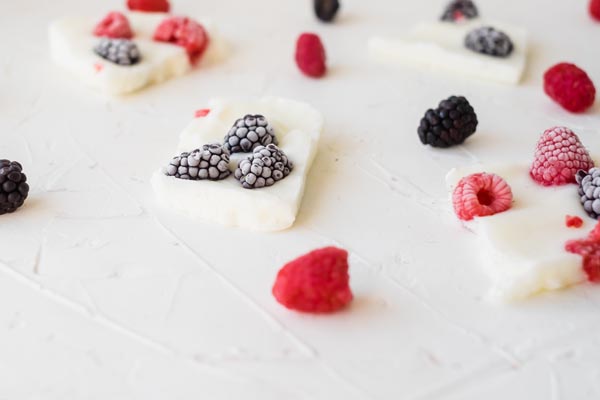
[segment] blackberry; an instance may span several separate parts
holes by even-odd
[[[230,158],[230,154],[228,150],[223,148],[220,144],[216,143],[214,144],[205,145],[200,149],[196,149],[190,152],[184,152],[173,158],[165,170],[166,176],[173,176],[177,178],[191,180],[220,180],[224,179],[230,175],[229,164]]]
[[[26,183],[27,179],[26,175],[22,171],[22,167],[20,163],[3,159],[0,162],[0,215],[7,213],[12,213],[22,206],[29,193],[29,185]]]
[[[580,201],[587,214],[596,220],[600,215],[600,168],[594,167],[587,172],[583,170],[579,170],[576,175],[576,180],[579,185],[578,192],[580,196]]]
[[[234,175],[240,182],[244,188],[251,189],[270,186],[289,175],[293,168],[293,164],[284,153],[274,144],[270,144],[266,146],[259,146],[254,149],[252,156],[240,161]]]
[[[506,58],[514,51],[514,46],[509,36],[503,32],[491,27],[480,27],[469,32],[465,38],[464,43],[467,48],[476,52],[492,56]]]
[[[141,60],[141,56],[138,47],[133,41],[125,39],[117,39],[102,37],[94,49],[94,52],[101,57],[116,64],[124,66],[128,66],[136,64]]]
[[[314,0],[314,7],[315,13],[318,19],[324,22],[331,22],[334,18],[338,10],[339,10],[340,4],[338,0]]]
[[[474,3],[470,0],[453,0],[447,5],[441,18],[442,21],[447,21],[454,22],[459,21],[463,19],[472,19],[478,17],[478,12],[477,8]]]
[[[424,116],[421,120],[418,130],[419,138],[423,144],[428,144],[434,147],[446,148],[455,145],[461,144],[470,136],[475,133],[478,122],[477,117],[474,110],[465,97],[459,96],[452,96],[447,99],[440,102],[438,108],[427,110]]]
[[[272,143],[276,145],[279,144],[274,133],[274,129],[268,122],[264,116],[260,115],[252,115],[248,114],[243,117],[236,120],[224,139],[224,148],[228,150],[232,153],[243,152],[251,152],[258,146],[266,146]]]

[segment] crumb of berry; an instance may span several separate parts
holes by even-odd
[[[597,21],[600,21],[600,0],[590,0],[589,7],[589,12],[592,17]]]
[[[578,191],[580,198],[580,202],[588,215],[597,220],[600,216],[600,168],[593,167],[589,171],[579,170],[576,174],[576,181],[579,186]]]
[[[565,250],[571,253],[581,255],[583,260],[583,268],[591,282],[600,282],[600,221],[590,233],[587,238],[568,241],[565,246]]]
[[[186,51],[192,63],[199,61],[209,44],[209,37],[206,31],[202,25],[186,17],[168,17],[159,24],[154,33],[153,39],[157,41],[166,42],[174,44],[183,47]]]
[[[324,22],[331,22],[335,17],[339,9],[340,5],[339,0],[314,0],[314,7],[315,13],[318,19]]]
[[[496,57],[506,58],[511,55],[514,49],[514,46],[510,38],[507,34],[492,27],[480,27],[469,32],[465,38],[464,43],[467,48],[475,52]]]
[[[306,76],[317,78],[324,76],[326,72],[326,55],[324,47],[320,39],[316,34],[310,33],[304,33],[299,36],[296,45],[295,61],[298,67]]]
[[[240,161],[234,173],[235,178],[247,189],[254,189],[271,186],[288,176],[293,169],[293,164],[288,158],[283,151],[278,148],[275,144],[272,143],[266,146],[259,146],[254,149],[252,155]]]
[[[455,212],[459,219],[467,221],[477,217],[490,216],[510,209],[512,205],[513,195],[510,187],[504,179],[497,175],[483,172],[484,173],[476,173],[462,178],[459,182],[453,193],[452,199]]]
[[[429,109],[421,120],[418,130],[418,134],[422,143],[436,147],[445,148],[461,144],[470,136],[475,133],[478,123],[477,116],[473,108],[465,97],[459,96],[452,96],[447,99],[440,102],[438,108],[434,109]]]
[[[200,118],[205,117],[210,113],[210,109],[198,109],[200,110],[196,110],[194,114],[195,118]]]
[[[328,313],[340,310],[349,304],[353,298],[349,284],[348,263],[348,252],[332,246],[312,251],[286,264],[278,273],[272,292],[278,302],[288,308],[297,311],[313,313]]]
[[[187,152],[182,153],[178,156],[174,157],[164,171],[165,175],[187,180],[221,180],[227,178],[230,174],[229,166],[230,158],[230,154],[228,150],[223,148],[218,142],[213,144],[205,145],[202,148]]]
[[[131,39],[133,36],[133,32],[126,16],[119,12],[110,12],[97,24],[93,32],[95,36],[105,37],[119,39]]]
[[[587,150],[573,131],[565,127],[555,127],[547,130],[542,134],[536,146],[533,162],[530,169],[530,175],[537,182],[545,186],[562,185],[576,182],[576,175],[579,170],[588,170],[594,166],[594,164]]]
[[[559,63],[546,71],[544,75],[544,90],[547,95],[568,111],[576,113],[583,112],[592,106],[595,100],[596,90],[593,83],[585,71],[573,64],[567,63]]]
[[[565,225],[570,228],[580,228],[583,224],[583,219],[578,216],[566,215],[565,220]]]
[[[133,41],[126,39],[113,39],[105,37],[102,37],[94,49],[95,53],[104,59],[121,66],[131,66],[140,62],[141,58],[140,52],[137,46]]]
[[[129,9],[133,11],[154,12],[169,12],[170,8],[169,0],[127,0],[127,5]]]
[[[443,14],[440,19],[443,21],[458,22],[478,17],[478,12],[477,8],[474,3],[470,0],[452,0],[446,7]]]
[[[20,163],[3,159],[0,162],[0,215],[13,212],[23,205],[29,193],[29,188],[26,175],[22,171],[22,167]]]
[[[250,152],[258,146],[266,146],[272,143],[276,145],[278,144],[274,129],[264,116],[258,114],[254,115],[248,114],[243,117],[236,120],[233,125],[225,136],[224,141],[224,147],[228,149],[231,153],[244,152]]]

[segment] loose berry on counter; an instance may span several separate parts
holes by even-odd
[[[530,168],[530,175],[537,182],[545,186],[562,185],[570,183],[576,183],[576,175],[579,170],[583,170],[587,171],[595,165],[587,150],[573,131],[565,127],[555,127],[547,130],[542,134],[537,144],[534,156],[534,160]]]
[[[278,273],[272,292],[277,301],[288,309],[311,313],[329,313],[337,311],[347,306],[354,298],[349,284],[348,261],[348,251],[334,247],[328,247],[312,251],[284,265]]]
[[[3,159],[0,162],[0,215],[13,212],[23,205],[29,193],[29,188],[26,175],[22,171],[22,167],[20,163]]]
[[[547,95],[568,111],[576,113],[583,112],[592,106],[595,100],[596,90],[593,83],[585,71],[573,64],[567,63],[559,63],[547,70],[544,75],[544,90]]]
[[[140,62],[141,56],[138,48],[136,44],[130,40],[126,39],[114,39],[103,37],[94,49],[94,52],[101,57],[118,65],[125,66],[129,66],[134,65]]]
[[[252,155],[245,159],[240,161],[234,175],[244,188],[251,189],[267,187],[272,185],[288,176],[293,169],[293,165],[283,151],[278,148],[275,144],[270,144],[266,146],[259,146],[255,148]]]
[[[304,33],[299,36],[296,45],[295,59],[298,67],[302,73],[309,77],[318,78],[324,76],[327,70],[326,63],[326,55],[324,47],[320,39],[316,34],[310,33]]]
[[[429,109],[421,120],[418,130],[419,137],[422,143],[437,147],[445,148],[463,143],[468,137],[475,133],[478,122],[477,117],[474,110],[465,97],[452,96],[447,99],[440,102],[438,108],[434,109]]]
[[[95,36],[105,37],[117,39],[131,39],[133,36],[133,32],[126,16],[119,12],[110,12],[97,24],[93,32]]]
[[[576,174],[576,180],[579,186],[578,191],[580,197],[580,201],[587,214],[596,220],[600,215],[600,168],[593,167],[587,172],[584,170],[579,170]]]
[[[208,34],[202,25],[186,17],[168,17],[159,24],[154,33],[153,39],[157,41],[171,43],[183,47],[186,51],[192,63],[199,61],[209,44],[209,38]]]
[[[578,216],[574,216],[568,215],[565,218],[565,225],[570,228],[578,228],[582,227],[583,223],[583,219]]]
[[[503,32],[491,27],[480,27],[469,32],[465,38],[464,43],[467,48],[475,52],[492,56],[504,58],[510,56],[514,49],[514,46],[509,36]]]
[[[154,12],[169,12],[170,8],[169,0],[127,0],[127,5],[129,9],[133,11]]]
[[[165,175],[188,180],[221,180],[227,178],[230,174],[229,166],[230,156],[229,151],[223,148],[220,144],[216,143],[214,144],[204,145],[201,149],[197,149],[190,152],[185,152],[173,158],[165,170]]]
[[[227,134],[224,139],[224,147],[232,153],[245,152],[250,152],[259,146],[266,146],[272,143],[277,145],[278,141],[274,133],[274,129],[263,115],[252,115],[248,114],[241,118],[237,119]]]
[[[511,209],[513,197],[511,189],[507,182],[499,176],[494,174],[490,174],[485,173],[476,173],[465,177],[460,180],[453,193],[452,199],[455,212],[459,219],[468,221],[476,217],[481,217],[493,215]]]
[[[590,14],[595,20],[600,22],[600,0],[590,0],[589,7],[589,12]]]
[[[587,238],[568,241],[565,245],[565,250],[571,253],[577,254],[582,256],[583,268],[590,282],[600,282],[600,222],[598,222],[594,229],[590,233]]]
[[[340,5],[339,0],[314,0],[314,7],[315,13],[318,19],[324,22],[331,22],[335,17],[339,9]]]
[[[472,19],[478,17],[478,12],[477,8],[474,3],[470,0],[452,0],[446,7],[443,14],[440,19],[443,21],[456,22],[462,21],[468,19]]]

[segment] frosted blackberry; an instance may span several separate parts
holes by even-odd
[[[325,22],[329,22],[333,20],[340,6],[339,0],[314,0],[314,7],[315,13],[319,20]]]
[[[29,186],[27,183],[27,177],[22,171],[22,166],[18,162],[2,159],[0,162],[0,215],[13,212],[23,205],[29,193]]]
[[[141,56],[138,47],[133,41],[125,39],[116,39],[103,37],[99,42],[94,49],[94,52],[101,57],[118,65],[127,66],[136,64],[141,60]]]
[[[514,46],[509,36],[503,32],[491,27],[480,27],[469,32],[465,38],[464,42],[466,47],[473,51],[492,56],[506,58],[514,51]]]
[[[452,96],[447,99],[440,102],[438,108],[427,110],[424,117],[421,119],[418,134],[420,139],[423,144],[430,145],[434,147],[446,148],[463,143],[468,137],[475,133],[478,122],[477,117],[474,110],[465,97]]]
[[[465,19],[472,19],[478,17],[478,12],[477,8],[474,3],[470,0],[452,0],[446,7],[442,16],[440,20],[454,22],[459,21]]]
[[[284,153],[274,144],[270,144],[266,146],[259,146],[254,149],[253,154],[244,160],[240,161],[234,175],[240,182],[244,188],[251,189],[270,186],[289,175],[293,168],[293,164]]]
[[[600,168],[593,167],[587,172],[583,170],[579,170],[576,175],[576,180],[579,185],[578,191],[580,196],[580,201],[584,209],[592,218],[597,219],[600,215]]]
[[[224,179],[230,175],[229,165],[230,157],[229,151],[223,148],[220,143],[205,145],[200,149],[196,149],[190,152],[185,152],[173,158],[165,170],[166,176],[173,176],[177,178],[191,180],[219,180]]]
[[[224,147],[232,153],[245,152],[251,152],[258,146],[266,146],[270,144],[279,144],[275,136],[274,129],[268,122],[264,116],[260,115],[247,115],[242,118],[237,119],[224,139]]]

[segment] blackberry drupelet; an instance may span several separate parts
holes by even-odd
[[[580,201],[587,214],[596,220],[600,215],[600,168],[593,167],[587,172],[583,170],[579,170],[576,175],[576,180],[579,185],[578,192],[580,196]]]
[[[419,138],[423,144],[428,144],[434,147],[445,148],[461,144],[470,136],[475,133],[478,122],[477,117],[474,110],[465,97],[459,96],[452,96],[447,99],[440,102],[438,108],[434,109],[429,109],[421,120],[418,130]]]
[[[453,0],[447,5],[441,18],[442,21],[447,21],[454,22],[459,21],[463,19],[472,19],[478,17],[478,12],[477,8],[474,3],[470,0]]]
[[[338,10],[339,10],[340,4],[338,0],[314,0],[314,7],[315,13],[318,19],[324,22],[331,22],[334,18]]]
[[[234,175],[240,182],[244,188],[251,189],[270,186],[289,175],[293,168],[293,164],[288,158],[283,151],[278,148],[275,144],[270,144],[266,146],[259,146],[254,149],[253,154],[239,163]]]
[[[509,36],[503,32],[489,26],[487,27],[480,27],[469,32],[465,38],[465,46],[469,49],[476,52],[492,56],[504,58],[510,56],[514,49],[514,46]]]
[[[13,212],[23,205],[29,193],[29,185],[26,183],[27,179],[26,175],[22,171],[22,167],[20,163],[3,159],[0,162],[0,215]]]
[[[177,178],[191,180],[221,180],[227,178],[230,174],[229,166],[230,154],[228,150],[223,148],[218,142],[214,144],[205,145],[200,149],[196,149],[190,152],[185,152],[180,155],[173,158],[165,170],[166,176],[173,176]]]
[[[279,144],[275,136],[274,129],[268,122],[264,116],[260,115],[246,115],[236,120],[230,130],[226,135],[224,139],[224,148],[228,150],[232,153],[245,152],[250,152],[259,146],[266,146],[272,143],[276,145]]]
[[[133,41],[125,39],[115,39],[104,37],[102,37],[94,49],[94,52],[101,57],[118,65],[127,66],[135,65],[141,60],[141,56],[138,47]]]

